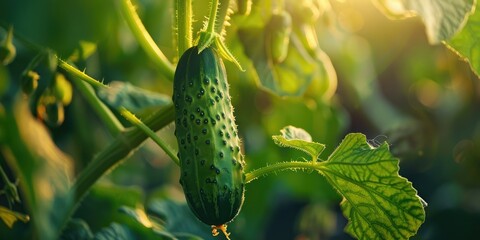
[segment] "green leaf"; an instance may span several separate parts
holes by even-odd
[[[118,109],[123,106],[130,111],[137,113],[148,108],[153,108],[158,107],[165,106],[171,103],[171,99],[169,96],[158,93],[153,92],[134,86],[127,82],[123,82],[115,81],[109,84],[110,88],[105,88],[99,89],[98,96],[111,107]]]
[[[189,222],[187,217],[195,217],[193,216],[187,216],[181,215],[183,210],[172,212],[170,212],[163,217],[167,220],[163,221],[161,219],[151,215],[146,214],[143,208],[138,207],[134,208],[124,206],[120,208],[120,211],[130,217],[131,221],[124,224],[138,236],[142,235],[142,239],[157,239],[160,237],[163,239],[194,239],[198,240],[203,238],[190,233],[196,229],[194,228],[188,229],[187,231],[183,232],[176,231],[176,228],[172,228],[168,229],[164,223],[170,221],[178,217],[182,217],[182,223]],[[168,201],[167,204],[176,204],[172,201]],[[160,207],[165,206],[161,204]],[[201,227],[204,227],[203,223]],[[159,210],[157,207],[156,210]],[[174,232],[171,229],[175,230]],[[158,214],[159,212],[155,212]]]
[[[466,61],[469,62],[472,69],[479,78],[480,76],[480,42],[478,41],[478,37],[480,34],[480,9],[480,0],[476,5],[476,9],[475,13],[470,16],[464,28],[453,38],[447,41],[447,46],[461,57]]]
[[[212,237],[210,230],[205,224],[199,221],[196,217],[191,211],[185,202],[180,203],[172,200],[153,200],[147,207],[148,211],[164,221],[164,226],[169,232],[173,233],[176,237],[184,239],[211,239]]]
[[[159,223],[155,217],[147,215],[143,209],[137,208],[123,207],[119,210],[129,216],[134,221],[126,224],[129,228],[135,232],[137,236],[141,235],[142,239],[150,239],[155,240],[159,238],[164,239],[193,239],[197,240],[202,238],[192,234],[188,233],[177,232],[173,233],[168,231],[163,225],[163,223]],[[172,215],[167,217],[173,217]]]
[[[94,239],[97,240],[133,240],[137,239],[131,230],[127,227],[121,224],[117,223],[113,223],[109,226],[104,228],[99,232],[95,234]]]
[[[303,151],[311,156],[314,163],[317,160],[319,156],[325,148],[324,144],[317,143],[312,141],[310,134],[303,129],[292,126],[287,126],[280,130],[282,135],[271,136],[276,144],[283,147],[290,147],[298,150]]]
[[[129,216],[139,223],[143,226],[147,228],[151,228],[153,225],[149,218],[147,216],[144,210],[139,208],[133,208],[125,206],[123,206],[118,210],[121,212]]]
[[[18,96],[13,104],[5,106],[6,112],[4,121],[0,121],[5,126],[0,126],[0,128],[5,130],[5,138],[9,140],[0,148],[8,163],[20,180],[20,188],[23,193],[22,201],[25,203],[32,220],[35,233],[39,239],[55,239],[59,236],[60,229],[64,224],[63,220],[65,216],[73,203],[73,196],[70,190],[72,175],[73,177],[73,163],[71,159],[60,150],[55,145],[44,126],[31,116],[28,106],[27,100],[20,96]]]
[[[392,157],[387,142],[376,148],[368,144],[366,138],[363,134],[348,134],[339,146],[325,162],[319,163],[321,172],[338,192],[343,196],[341,206],[343,213],[349,220],[345,230],[354,237],[358,239],[407,239],[415,234],[425,219],[425,212],[420,198],[410,182],[398,174],[398,159]]]
[[[67,226],[64,230],[60,239],[63,240],[77,240],[92,239],[94,235],[93,234],[90,229],[88,225],[84,220],[80,219],[74,219],[70,220]]]
[[[451,0],[447,1],[443,0],[374,0],[379,9],[383,10],[386,15],[393,18],[404,18],[419,15],[423,20],[426,27],[427,36],[431,44],[437,44],[445,40],[451,39],[464,25],[469,15],[474,9],[475,0]]]
[[[16,212],[2,206],[0,206],[0,219],[10,228],[12,228],[14,223],[18,220],[19,220],[26,223],[27,222],[30,220],[29,216],[21,213]]]
[[[130,208],[132,207],[123,206],[118,210],[122,213],[128,216],[130,221],[125,222],[125,226],[126,226],[135,233],[136,237],[141,236],[141,239],[150,239],[154,240],[159,238],[164,239],[177,239],[170,233],[165,231],[162,225],[149,218],[142,207]]]
[[[91,225],[93,233],[99,230],[98,226],[106,226],[112,222],[123,223],[130,218],[118,210],[125,206],[135,208],[140,205],[141,206],[143,195],[142,189],[136,186],[132,186],[126,187],[100,181],[94,185],[87,196],[83,199],[82,203],[76,212],[74,217],[83,219]],[[103,206],[100,208],[97,206]]]

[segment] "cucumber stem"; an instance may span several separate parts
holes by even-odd
[[[121,107],[119,111],[121,115],[125,117],[128,121],[139,128],[161,147],[170,158],[179,166],[180,166],[180,162],[178,158],[174,153],[172,149],[161,139],[157,136],[153,130],[152,130],[133,114],[125,108]]]
[[[249,183],[259,178],[260,177],[268,175],[270,173],[279,171],[290,170],[296,170],[301,169],[308,170],[306,169],[315,170],[321,172],[323,168],[322,169],[323,162],[315,162],[317,163],[307,162],[292,161],[288,162],[283,162],[277,163],[257,169],[245,174],[246,179],[246,183]]]
[[[214,33],[215,31],[215,26],[218,8],[219,2],[219,0],[212,0],[211,3],[210,14],[207,27],[206,32],[210,33]]]

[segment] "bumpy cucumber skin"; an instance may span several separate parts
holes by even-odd
[[[173,101],[175,106],[175,122],[176,126],[175,133],[179,148],[178,156],[180,160],[181,175],[180,179],[189,207],[198,218],[206,224],[219,226],[232,220],[239,212],[244,200],[245,176],[243,172],[244,164],[244,158],[240,150],[240,143],[233,113],[224,64],[218,54],[212,48],[207,48],[198,54],[198,47],[191,47],[181,56],[174,77]]]

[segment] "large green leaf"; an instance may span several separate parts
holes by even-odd
[[[462,57],[465,61],[469,62],[472,69],[478,77],[480,75],[480,43],[479,39],[480,31],[480,11],[478,10],[470,16],[464,28],[453,38],[447,41],[447,45],[451,47],[452,50]],[[477,2],[476,7],[478,9],[480,8],[480,2]]]
[[[374,0],[374,3],[387,15],[394,18],[403,18],[418,15],[422,18],[425,24],[428,39],[430,43],[435,44],[451,38],[462,28],[473,9],[475,4],[475,0],[409,0]]]
[[[66,227],[63,231],[61,238],[61,240],[75,240],[92,239],[94,236],[90,229],[88,225],[84,220],[80,219],[71,219]]]
[[[20,179],[20,186],[23,193],[22,201],[25,202],[33,223],[35,233],[39,239],[53,239],[57,238],[63,224],[63,219],[66,213],[65,211],[71,208],[73,197],[70,190],[70,184],[73,173],[73,169],[72,160],[60,150],[55,145],[44,126],[31,116],[26,99],[17,96],[16,102],[5,106],[6,111],[5,118],[0,122],[5,139],[8,139],[5,145],[1,146],[1,150],[7,161]]]
[[[353,133],[346,136],[342,142],[326,161],[314,163],[294,162],[277,163],[271,170],[294,169],[302,168],[307,169],[314,169],[326,177],[327,181],[332,185],[343,198],[341,205],[342,211],[349,221],[346,227],[346,232],[358,239],[407,239],[416,234],[419,228],[426,218],[424,208],[426,204],[417,194],[417,192],[409,181],[399,175],[399,162],[389,151],[389,145],[384,143],[377,147],[370,145],[363,134]],[[305,131],[289,126],[283,130],[282,138],[297,139],[307,139]],[[310,146],[305,147],[298,144],[294,148],[305,152],[309,151]],[[285,129],[290,129],[290,134],[286,133]]]
[[[407,239],[415,234],[425,219],[425,212],[423,208],[423,202],[410,182],[398,174],[399,168],[397,159],[391,156],[387,142],[376,148],[368,144],[365,136],[361,134],[348,134],[339,146],[326,161],[321,163],[320,171],[343,197],[341,204],[342,211],[349,220],[346,231],[358,239]]]

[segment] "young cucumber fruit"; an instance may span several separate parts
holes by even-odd
[[[238,213],[244,201],[244,193],[245,177],[243,172],[244,158],[240,150],[240,144],[229,93],[225,67],[218,53],[213,48],[206,48],[200,54],[197,47],[191,47],[181,56],[175,73],[174,80],[173,100],[175,108],[175,121],[176,125],[175,134],[179,148],[178,156],[180,160],[181,175],[180,179],[189,207],[200,220],[209,225],[220,226],[232,220]]]

